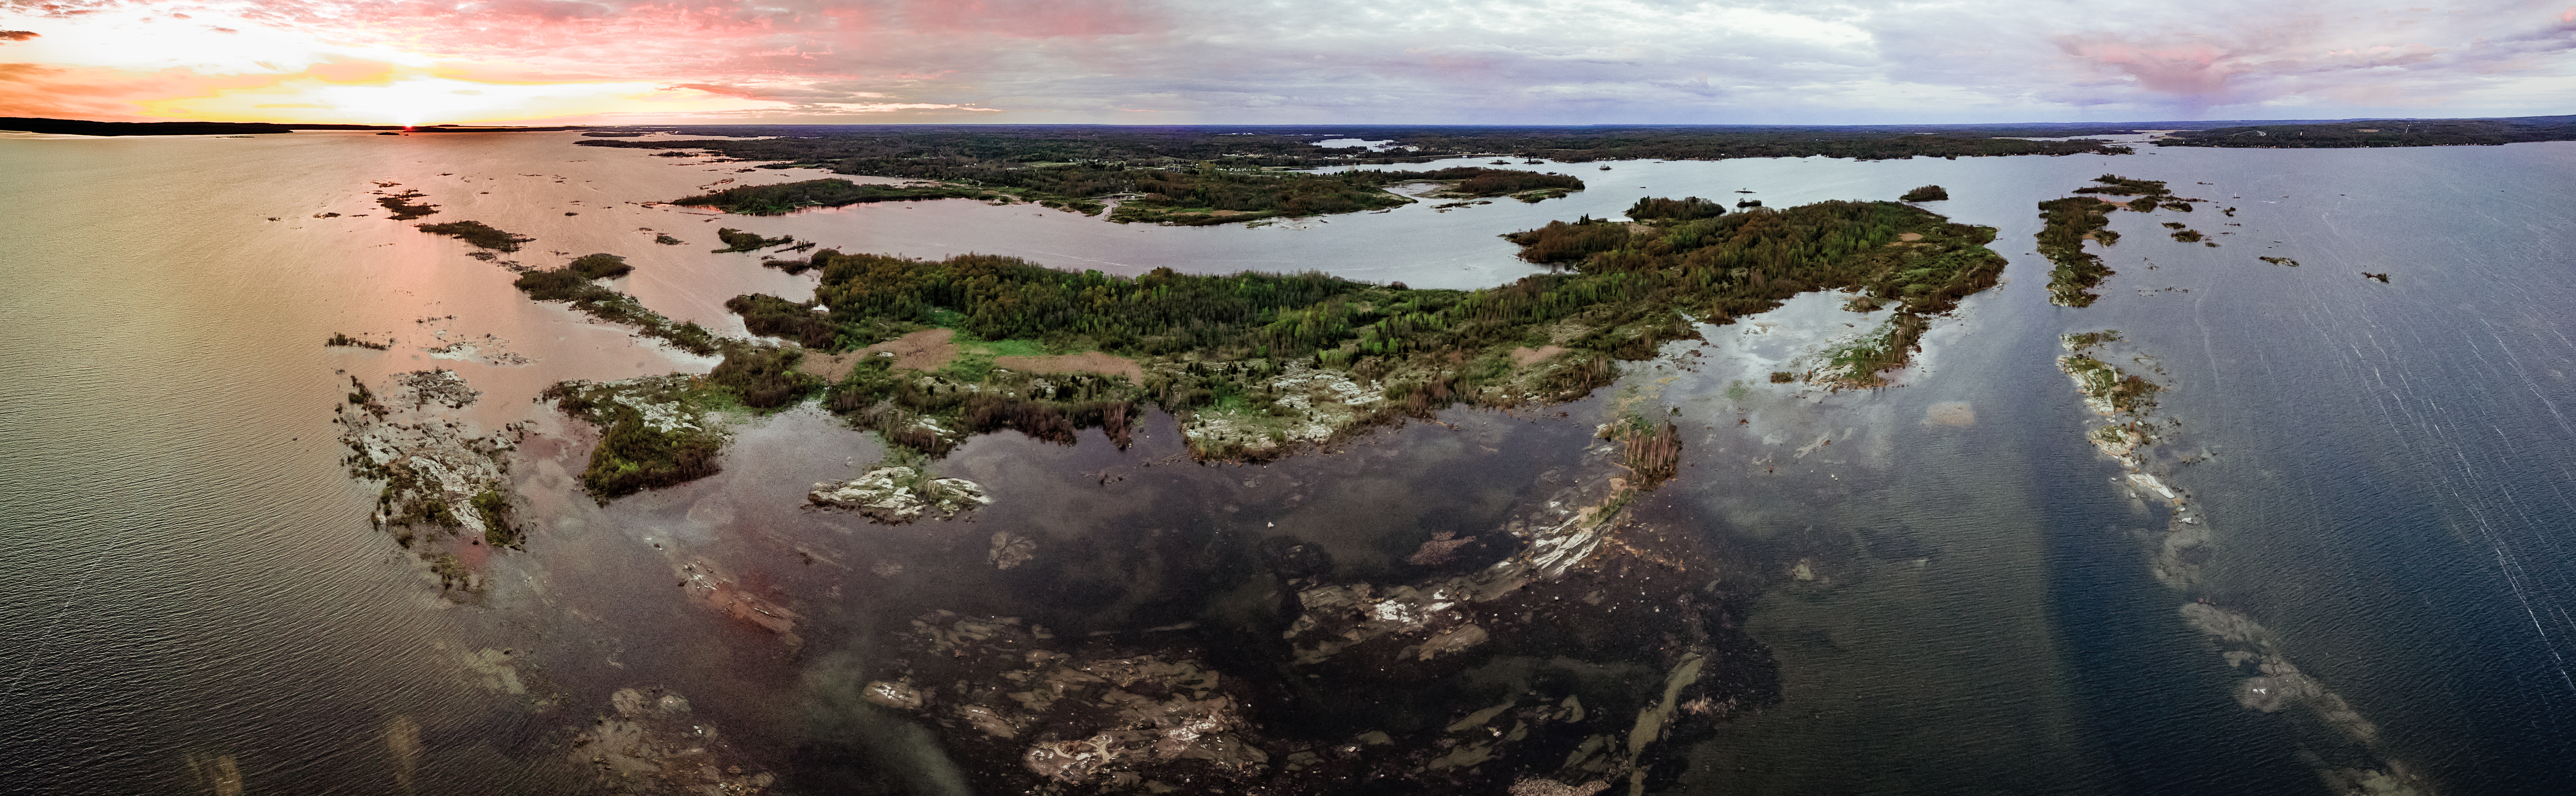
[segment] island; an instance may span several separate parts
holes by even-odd
[[[2101,280],[2116,273],[2082,245],[2089,240],[2108,247],[2120,240],[2118,232],[2108,229],[2109,214],[2117,209],[2151,213],[2159,208],[2192,213],[2194,203],[2209,200],[2175,197],[2164,182],[2126,178],[2106,173],[2096,178],[2095,184],[2071,190],[2077,195],[2038,203],[2045,226],[2036,235],[2039,251],[2053,262],[2048,290],[2052,304],[2074,307],[2088,307],[2099,297],[2091,291]],[[2203,242],[2201,234],[2176,223],[2166,224],[2177,242]],[[2097,195],[2136,196],[2125,203],[2101,199]],[[2218,245],[2213,241],[2204,244],[2211,247]]]
[[[1532,203],[1584,189],[1583,181],[1572,176],[1514,170],[1466,167],[1428,171],[1351,170],[1322,174],[1253,167],[1131,168],[1118,164],[1074,163],[1023,169],[990,180],[920,181],[899,185],[861,184],[834,178],[732,188],[720,192],[672,200],[668,204],[703,206],[745,215],[776,215],[807,207],[834,207],[867,202],[969,199],[1005,204],[1017,201],[1094,216],[1116,201],[1110,222],[1191,226],[1379,210],[1414,203],[1413,199],[1384,190],[1388,185],[1437,184],[1423,195],[1441,198],[1511,197]]]

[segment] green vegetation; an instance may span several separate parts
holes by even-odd
[[[767,410],[785,407],[813,394],[822,386],[820,379],[796,370],[804,352],[797,348],[734,344],[727,347],[726,357],[706,378],[711,385],[730,391],[742,406],[758,410]]]
[[[1539,229],[1503,234],[1503,238],[1523,247],[1518,256],[1526,261],[1545,264],[1581,261],[1597,253],[1614,251],[1627,245],[1633,233],[1629,225],[1608,219],[1592,219],[1588,214],[1571,223],[1554,221]]]
[[[2154,407],[2154,394],[2163,388],[2139,376],[2127,374],[2117,368],[2083,353],[2078,353],[2060,360],[2061,367],[2078,380],[2084,395],[2107,402],[2114,411],[2132,414],[2142,414]]]
[[[2119,333],[2115,330],[2106,330],[2098,332],[2079,333],[2064,335],[2061,340],[2073,350],[2080,350],[2110,342],[2114,342],[2122,339]]]
[[[2082,249],[2085,239],[2101,240],[2106,247],[2116,241],[2116,236],[2109,234],[2107,210],[2117,205],[2089,197],[2069,197],[2039,202],[2045,224],[2037,236],[2040,252],[2055,264],[2051,271],[2049,289],[2052,304],[2075,307],[2087,307],[2099,297],[2089,290],[2102,279],[2114,273],[2099,257]]]
[[[1886,383],[1879,373],[1902,365],[1907,361],[1910,342],[1918,337],[1928,323],[1916,315],[1899,314],[1884,325],[1855,341],[1832,349],[1826,357],[1826,364],[1810,376],[1810,380],[1840,387],[1872,388]]]
[[[1613,230],[1618,239],[1577,259],[1573,272],[1533,276],[1506,287],[1473,291],[1400,289],[1315,274],[1186,275],[1163,268],[1137,278],[1050,269],[1009,257],[964,255],[937,261],[825,251],[807,264],[823,271],[815,305],[755,294],[728,303],[755,331],[849,348],[940,325],[983,340],[1040,341],[1050,352],[1095,348],[1149,363],[1146,379],[1007,373],[964,358],[939,372],[897,371],[886,357],[868,357],[827,395],[826,405],[901,446],[942,451],[961,435],[1002,427],[1069,442],[1073,428],[1125,418],[1130,403],[1148,398],[1183,416],[1201,452],[1215,456],[1258,456],[1315,409],[1279,385],[1311,378],[1315,368],[1345,374],[1329,378],[1383,385],[1383,403],[1353,424],[1423,413],[1457,402],[1505,404],[1578,396],[1612,377],[1614,360],[1649,358],[1663,341],[1690,336],[1692,320],[1723,323],[1808,290],[1853,288],[1868,307],[1894,305],[1901,313],[1838,383],[1871,384],[1875,372],[1902,362],[1931,314],[1947,311],[1963,296],[1995,284],[2003,260],[1984,248],[1992,230],[1951,224],[1928,212],[1892,202],[1831,202],[1650,225],[1594,221],[1550,225],[1551,229]],[[1523,365],[1509,352],[1549,345],[1570,353]]]
[[[2165,182],[2160,181],[2138,180],[2106,174],[2096,178],[2096,182],[2104,184],[2073,189],[2070,193],[2133,196],[2142,195],[2152,197],[2170,195]]]
[[[903,186],[853,183],[844,179],[828,178],[790,183],[738,187],[719,192],[672,200],[669,204],[695,206],[712,206],[729,213],[748,215],[780,215],[805,207],[836,207],[861,203],[959,198],[988,199],[1003,195],[988,191],[949,185],[917,185]]]
[[[727,244],[727,248],[711,250],[711,253],[723,253],[746,252],[777,246],[784,246],[796,242],[792,236],[784,236],[777,238],[765,238],[755,233],[751,233],[731,228],[720,228],[717,232],[720,241]]]
[[[1687,221],[1720,216],[1728,211],[1723,203],[1692,196],[1677,200],[1673,199],[1651,197],[1641,198],[1623,213],[1632,220],[1641,221],[1661,220],[1676,221]]]
[[[1121,202],[1108,218],[1112,221],[1196,225],[1231,223],[1278,216],[1306,216],[1354,212],[1400,206],[1414,201],[1380,189],[1374,173],[1358,172],[1328,175],[1206,167],[1192,171],[1136,170],[1128,175],[1138,196]]]
[[[2159,146],[2248,147],[2259,148],[2326,148],[2496,145],[2519,142],[2576,140],[2576,115],[2478,119],[2396,119],[2318,122],[2289,122],[2184,131],[2156,141]]]
[[[1632,411],[1599,431],[1599,437],[1617,440],[1622,446],[1622,464],[1636,478],[1636,489],[1650,490],[1678,474],[1682,445],[1676,424],[1666,422],[1659,425]]]
[[[576,309],[608,322],[635,326],[641,334],[665,340],[681,350],[700,355],[713,355],[720,350],[719,338],[694,322],[674,324],[667,318],[644,307],[632,297],[597,284],[583,270],[619,276],[632,270],[619,256],[594,253],[558,269],[524,271],[513,284],[536,301],[566,301]]]
[[[478,221],[468,220],[441,224],[426,224],[417,226],[420,231],[459,238],[477,247],[504,252],[517,252],[522,244],[535,239],[500,230]]]
[[[391,342],[379,343],[349,336],[344,333],[336,333],[323,344],[327,347],[358,347],[381,351],[391,348]]]
[[[1110,215],[1110,221],[1198,225],[1240,222],[1278,216],[1293,217],[1347,213],[1401,206],[1415,201],[1383,190],[1383,186],[1413,182],[1445,182],[1450,186],[1434,195],[1453,198],[1512,196],[1531,203],[1585,187],[1578,177],[1513,170],[1464,167],[1425,172],[1351,170],[1329,174],[1232,169],[1202,166],[1194,170],[1135,170],[1132,190],[1144,195],[1124,201]]]
[[[1506,169],[1452,168],[1432,172],[1358,171],[1322,174],[1275,170],[1352,163],[1348,158],[1296,142],[1266,140],[1270,144],[1304,150],[1305,156],[1179,158],[1140,151],[1133,146],[1161,136],[1144,131],[1071,134],[1084,143],[1012,135],[1026,128],[999,127],[971,133],[914,127],[857,140],[836,135],[752,141],[702,141],[666,148],[663,141],[585,141],[581,144],[619,147],[712,149],[743,159],[789,161],[778,165],[824,166],[840,173],[912,178],[940,184],[905,186],[867,185],[832,179],[740,188],[673,201],[677,204],[712,205],[736,213],[772,215],[810,206],[836,206],[858,202],[942,198],[1018,201],[1097,215],[1105,197],[1125,197],[1111,221],[1196,225],[1366,211],[1410,203],[1378,189],[1389,184],[1419,181],[1450,182],[1455,197],[1510,196],[1532,202],[1563,196],[1584,186],[1577,177]],[[1256,147],[1266,142],[1230,136],[1205,143]],[[945,142],[924,151],[907,141]]]
[[[511,523],[511,510],[506,496],[495,490],[488,489],[472,497],[471,503],[485,525],[485,543],[497,547],[523,548],[524,532]]]
[[[570,262],[567,269],[580,277],[588,279],[608,279],[622,276],[633,271],[634,267],[626,262],[624,258],[618,255],[603,253],[596,253],[578,258]]]
[[[2102,280],[2115,273],[2098,256],[2083,250],[2083,240],[2095,240],[2107,247],[2116,243],[2120,235],[2107,228],[2109,212],[2121,206],[2136,212],[2151,212],[2160,207],[2190,211],[2195,200],[2173,197],[2164,182],[2132,179],[2106,173],[2095,179],[2096,185],[2075,188],[2072,193],[2138,197],[2123,204],[2086,195],[2042,201],[2038,206],[2046,225],[2037,235],[2039,251],[2053,262],[2049,287],[2052,303],[2075,307],[2087,307],[2099,297],[2089,291]],[[2166,222],[2166,228],[2180,230],[2171,234],[2179,242],[2203,242],[2203,234],[2185,229],[2178,223]]]
[[[2258,256],[2258,260],[2272,264],[2293,267],[2297,267],[2300,263],[2294,259],[2268,256]]]
[[[1936,201],[1946,200],[1950,198],[1945,189],[1938,185],[1926,185],[1910,190],[1901,196],[1899,200],[1909,202]]]
[[[723,437],[702,425],[712,403],[722,403],[697,378],[675,375],[610,383],[566,382],[553,385],[543,394],[569,415],[592,422],[604,431],[582,476],[582,483],[593,496],[601,501],[639,491],[677,484],[719,472],[718,456]]]
[[[684,241],[669,235],[657,233],[654,243],[662,245],[683,245]]]
[[[410,203],[409,200],[426,196],[415,190],[408,190],[398,194],[381,195],[377,201],[383,207],[392,213],[389,218],[397,221],[410,220],[437,213],[437,207],[432,205]]]

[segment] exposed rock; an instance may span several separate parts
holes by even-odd
[[[394,533],[398,542],[430,561],[441,561],[442,554],[423,542],[444,542],[449,546],[516,545],[520,535],[508,519],[513,501],[505,455],[517,447],[507,433],[480,434],[442,411],[468,406],[479,395],[451,370],[402,373],[393,378],[384,401],[353,376],[348,402],[339,407],[333,422],[341,427],[340,442],[351,451],[342,461],[352,478],[384,482],[371,518],[374,524]],[[465,595],[479,588],[474,575],[459,565],[436,566],[445,585]]]
[[[416,408],[435,403],[454,410],[474,403],[481,393],[471,389],[463,378],[451,370],[440,369],[408,372],[394,377],[396,384],[409,394],[411,401]]]
[[[932,478],[925,472],[910,466],[888,465],[871,468],[857,478],[838,483],[817,483],[809,494],[809,502],[817,506],[852,510],[884,523],[899,524],[930,516],[945,520],[971,508],[992,503],[979,484],[961,478]]]

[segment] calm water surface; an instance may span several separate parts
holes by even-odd
[[[393,137],[301,133],[252,139],[1,141],[0,312],[0,567],[0,780],[36,792],[211,792],[200,773],[230,760],[252,793],[557,792],[588,782],[561,745],[618,687],[675,687],[793,793],[873,779],[943,793],[935,752],[915,733],[817,713],[885,627],[931,609],[1023,615],[1060,628],[1119,632],[1230,616],[1265,535],[1321,542],[1351,578],[1394,578],[1394,561],[1435,532],[1491,529],[1541,472],[1578,461],[1602,401],[1574,404],[1562,420],[1465,411],[1266,467],[1146,466],[1180,450],[1161,415],[1133,449],[979,437],[944,464],[1002,498],[972,524],[867,525],[795,508],[805,487],[878,458],[876,443],[806,409],[739,427],[722,476],[597,507],[570,486],[586,450],[531,399],[546,383],[711,367],[515,294],[504,270],[463,257],[465,247],[385,220],[370,191],[420,189],[448,220],[474,218],[538,238],[517,259],[535,266],[608,250],[640,266],[623,286],[660,312],[740,333],[721,301],[753,290],[801,298],[812,283],[709,250],[719,224],[856,251],[1005,254],[1116,273],[1310,269],[1425,286],[1490,286],[1531,272],[1495,234],[1582,215],[1612,216],[1640,196],[1756,197],[1773,207],[1948,186],[1938,213],[1997,228],[2009,280],[1937,326],[1904,386],[1862,394],[1794,393],[1759,377],[1845,319],[1821,296],[1777,312],[1782,337],[1711,328],[1701,357],[1635,366],[1621,386],[1682,412],[1691,467],[1642,511],[1706,529],[1763,593],[1748,622],[1781,661],[1783,700],[1695,750],[1691,792],[2321,793],[2320,769],[2355,764],[2352,748],[2302,715],[2239,708],[2230,668],[2175,609],[2202,597],[2244,612],[2279,635],[2284,653],[2379,727],[2377,753],[2456,793],[2565,793],[2576,722],[2576,582],[2576,419],[2576,302],[2563,255],[2576,183],[2576,145],[2291,152],[2152,150],[2124,157],[1550,165],[1593,186],[1565,200],[1343,216],[1263,227],[1159,228],[965,201],[883,204],[752,220],[636,203],[688,195],[716,181],[806,178],[571,145],[572,135]],[[463,420],[483,428],[535,417],[544,433],[516,475],[543,520],[528,553],[493,558],[483,603],[459,606],[365,517],[373,492],[342,474],[329,413],[348,382],[426,367],[452,367],[485,394]],[[2109,484],[2117,466],[2084,444],[2082,407],[2053,365],[2057,334],[2110,328],[2164,369],[2176,448],[2210,455],[2176,473],[2215,529],[2208,581],[2190,593],[2160,586],[2146,567],[2164,520]],[[2034,205],[2105,172],[2159,180],[2214,203],[2183,219],[2221,247],[2166,241],[2168,214],[2117,214],[2103,301],[2082,310],[2047,305]],[[673,593],[667,577],[700,562],[793,596],[801,645],[728,622]],[[438,359],[420,349],[486,334],[529,365]],[[1040,558],[1005,574],[981,561],[995,530],[1035,539]],[[480,649],[511,649],[525,693],[512,693],[476,662]],[[319,347],[333,331],[399,339],[386,353]],[[1926,422],[1931,405],[1972,405],[1967,426]],[[388,740],[417,726],[418,750]]]

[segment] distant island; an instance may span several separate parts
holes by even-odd
[[[2342,148],[2492,145],[2527,142],[2576,140],[2576,115],[2482,119],[2374,119],[2319,122],[2278,122],[2245,124],[2177,132],[2155,142],[2160,146],[2192,146],[2254,148]]]
[[[120,136],[227,135],[286,133],[301,131],[374,131],[424,133],[453,132],[553,132],[591,129],[578,126],[533,127],[438,125],[411,127],[396,125],[237,123],[233,122],[112,122],[23,117],[0,117],[0,130],[47,134],[113,137]]]
[[[1189,226],[1377,210],[1410,204],[1415,200],[1383,190],[1387,186],[1416,183],[1440,185],[1430,195],[1448,198],[1511,197],[1530,203],[1563,196],[1586,187],[1576,176],[1466,166],[1426,172],[1354,169],[1328,174],[1205,165],[1191,169],[1131,168],[1121,164],[1074,163],[1011,170],[990,181],[923,181],[902,185],[861,184],[835,178],[742,187],[672,200],[668,204],[711,207],[743,215],[776,215],[808,207],[833,207],[872,202],[967,198],[1003,204],[1019,201],[1092,215],[1101,213],[1106,199],[1120,201],[1109,220]]]
[[[728,158],[820,167],[841,173],[947,180],[972,179],[991,181],[1015,169],[1088,162],[1157,167],[1219,163],[1224,165],[1305,168],[1358,164],[1420,163],[1463,157],[1509,156],[1569,163],[1629,159],[1715,160],[1736,158],[1821,156],[1866,159],[2018,155],[2127,154],[2131,148],[2096,140],[2029,140],[2134,133],[2132,128],[2099,125],[1839,127],[1809,126],[1602,126],[1527,128],[1430,126],[1378,127],[1233,126],[1131,127],[1096,125],[878,125],[870,126],[796,126],[794,137],[777,137],[779,126],[619,127],[608,132],[656,132],[709,137],[680,140],[621,140],[601,135],[578,143],[585,146],[710,151]],[[1354,136],[1398,142],[1380,147],[1320,145]]]

